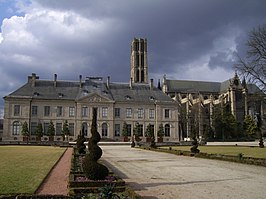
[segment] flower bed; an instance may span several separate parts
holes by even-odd
[[[85,193],[98,193],[100,188],[102,188],[106,186],[107,185],[113,185],[114,187],[114,192],[124,192],[125,190],[125,181],[120,178],[117,176],[109,169],[109,174],[106,178],[105,180],[91,180],[86,177],[83,172],[82,164],[84,160],[85,155],[75,154],[76,150],[74,150],[74,152],[72,156],[71,169],[69,177],[69,191],[70,195],[73,195]]]

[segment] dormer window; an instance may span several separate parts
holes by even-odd
[[[155,100],[155,97],[151,96],[148,98],[151,100]]]
[[[65,95],[63,93],[58,93],[59,98],[61,98]]]
[[[103,93],[107,95],[109,93],[107,91],[103,91]]]
[[[125,99],[128,100],[132,99],[128,94],[127,96],[126,94]]]
[[[88,90],[84,89],[83,91],[82,89],[83,94],[87,95],[88,94]]]
[[[40,95],[38,92],[34,92],[33,94],[35,97]]]

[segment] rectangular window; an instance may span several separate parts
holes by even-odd
[[[14,105],[14,116],[16,116],[20,115],[20,105]]]
[[[43,128],[44,132],[44,135],[48,135],[48,131],[49,123],[45,122],[44,125],[44,130]]]
[[[50,106],[44,106],[44,116],[50,116]]]
[[[165,109],[164,111],[164,115],[166,119],[170,118],[170,110],[169,109]]]
[[[38,107],[36,106],[32,106],[32,110],[31,113],[32,111],[32,116],[37,116],[38,111]]]
[[[88,115],[88,107],[82,107],[82,117],[87,117]]]
[[[144,109],[143,108],[139,108],[138,111],[138,118],[144,118]]]
[[[115,116],[116,118],[120,118],[120,108],[115,108]]]
[[[61,106],[57,106],[57,117],[62,117],[63,115],[63,107]]]
[[[56,136],[60,136],[62,131],[62,123],[56,123],[56,127],[55,132],[56,130],[55,134]]]
[[[132,109],[130,108],[126,108],[126,116],[127,118],[131,118],[132,116]]]
[[[149,112],[149,117],[150,119],[154,119],[155,117],[155,110],[154,109],[150,109]]]
[[[127,124],[127,128],[128,136],[131,136],[131,124]]]
[[[35,135],[36,134],[37,126],[37,122],[31,122],[31,126],[30,129],[31,135]]]
[[[69,123],[69,128],[70,136],[74,136],[74,123]]]
[[[115,136],[120,136],[120,124],[115,124]]]
[[[69,107],[69,117],[74,117],[75,115],[75,107]]]
[[[102,110],[102,117],[107,117],[108,113],[108,108],[107,107],[103,107]]]
[[[139,136],[143,136],[143,124],[139,124]]]

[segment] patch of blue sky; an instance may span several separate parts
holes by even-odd
[[[0,28],[2,25],[3,21],[5,18],[9,18],[15,15],[18,16],[23,16],[25,15],[24,11],[23,13],[19,7],[20,1],[21,0],[0,0]],[[30,1],[26,0],[27,1],[23,1],[23,4],[30,4]]]

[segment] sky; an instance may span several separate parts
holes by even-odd
[[[133,0],[13,0],[0,0],[0,71],[1,75],[0,94],[0,117],[3,117],[3,97],[9,94],[25,84],[29,75],[35,73],[42,79],[53,79],[54,74],[58,74],[58,80],[78,80],[80,74],[84,77],[91,76],[102,76],[105,80],[109,75],[112,82],[129,82],[130,76],[130,46],[133,38],[147,38],[148,44],[148,55],[149,79],[153,78],[156,82],[165,75],[169,79],[196,80],[222,82],[234,76],[235,72],[234,65],[237,61],[237,56],[244,57],[246,50],[246,41],[251,30],[266,23],[266,0]]]

